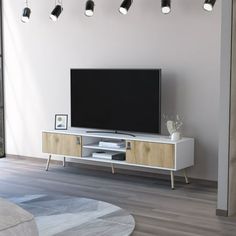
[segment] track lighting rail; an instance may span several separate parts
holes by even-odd
[[[53,10],[50,15],[50,19],[55,22],[57,21],[63,10],[63,5],[62,0],[55,0],[55,6]],[[27,23],[30,21],[31,11],[30,7],[28,5],[28,0],[25,0],[25,6],[23,10],[22,17],[21,19],[23,23]],[[128,12],[133,2],[133,0],[123,0],[119,8],[119,12],[125,16]],[[87,0],[85,7],[85,15],[89,17],[93,16],[94,12],[95,4],[93,0]],[[161,12],[164,14],[169,14],[171,11],[171,0],[160,0],[161,2]],[[214,6],[216,2],[216,0],[204,0],[203,7],[203,9],[209,12],[212,11]]]

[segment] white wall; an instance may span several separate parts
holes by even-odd
[[[70,98],[69,94],[70,84],[70,68],[163,68],[163,101],[162,105],[163,113],[178,113],[184,117],[184,135],[196,138],[195,166],[191,171],[192,177],[216,180],[217,176],[219,94],[220,66],[221,1],[218,0],[212,13],[205,12],[202,8],[202,1],[196,0],[184,0],[172,1],[172,13],[166,16],[160,13],[160,1],[154,0],[135,0],[127,16],[120,15],[117,10],[121,0],[102,0],[96,1],[95,15],[91,18],[85,17],[83,13],[85,2],[76,0],[64,1],[64,10],[59,20],[56,24],[49,20],[49,14],[54,6],[54,1],[42,0],[31,0],[32,15],[31,22],[27,24],[21,23],[20,17],[24,1],[14,0],[3,0],[5,69],[5,103],[6,125],[6,150],[8,154],[13,154],[38,157],[46,157],[41,152],[41,131],[54,128],[54,113],[70,113]]]

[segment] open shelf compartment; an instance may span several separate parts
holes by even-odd
[[[83,145],[83,148],[98,150],[105,150],[110,151],[121,152],[125,153],[126,152],[126,148],[125,147],[119,148],[103,147],[98,145],[100,144],[96,143],[93,143],[95,144],[91,144]]]

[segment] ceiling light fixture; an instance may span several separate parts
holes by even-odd
[[[133,0],[124,0],[120,6],[119,11],[120,13],[126,15],[127,14],[129,9],[132,4]]]
[[[205,0],[205,2],[203,6],[204,10],[208,11],[212,11],[215,3],[217,1],[215,0]]]
[[[23,12],[21,20],[23,23],[28,23],[30,19],[31,10],[30,9],[28,6],[28,0],[26,0],[25,3],[26,6],[23,10]]]
[[[170,13],[171,9],[171,0],[162,0],[161,3],[161,9],[163,14],[167,14]]]
[[[52,12],[51,11],[50,19],[54,21],[55,23],[58,19],[58,18],[62,12],[63,10],[62,4],[62,0],[57,0],[59,1],[55,1],[55,5],[56,5]]]
[[[85,15],[89,17],[93,16],[94,12],[94,2],[92,0],[88,0],[86,3],[85,11]]]

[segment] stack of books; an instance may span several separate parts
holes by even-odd
[[[121,148],[125,147],[125,142],[123,141],[100,141],[99,144],[100,147],[115,148]]]
[[[120,153],[108,151],[104,152],[105,151],[97,151],[99,152],[94,152],[92,155],[93,158],[105,159],[110,160],[117,160],[124,161],[125,159],[125,153]]]

